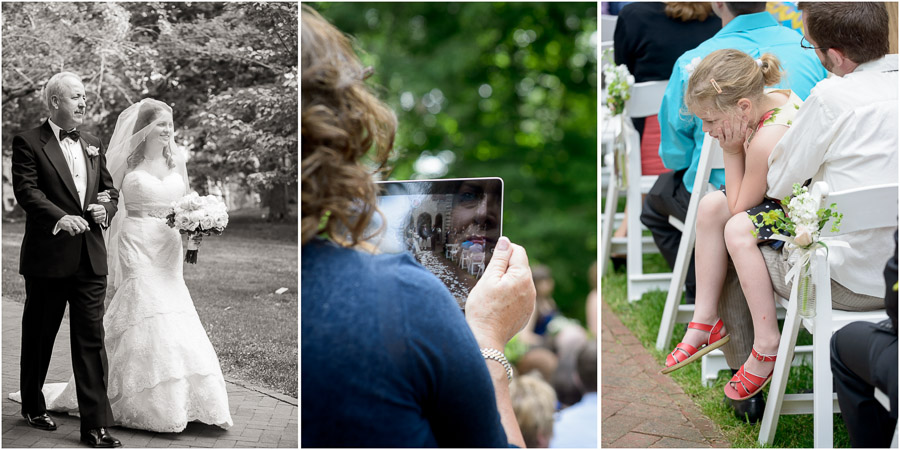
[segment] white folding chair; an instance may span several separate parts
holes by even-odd
[[[833,413],[840,412],[836,397],[832,390],[832,375],[830,361],[830,341],[832,333],[849,323],[857,321],[877,322],[887,318],[885,311],[855,312],[831,310],[831,280],[826,249],[818,248],[814,255],[812,280],[816,287],[815,318],[805,318],[798,315],[798,286],[793,283],[789,302],[781,302],[787,311],[766,406],[760,429],[759,440],[761,444],[771,445],[776,432],[779,416],[783,414],[814,414],[814,447],[819,448],[831,448],[833,444]],[[831,236],[884,227],[897,227],[898,199],[898,184],[891,184],[866,187],[831,193],[826,182],[817,182],[810,191],[816,196],[821,196],[823,205],[835,204],[843,216],[839,233],[832,233],[827,225],[822,231],[822,236]],[[813,394],[785,394],[787,379],[798,333],[801,325],[813,334]]]
[[[445,244],[445,256],[453,261],[456,261],[457,256],[459,249],[459,244]]]
[[[617,16],[611,15],[601,15],[601,22],[600,27],[601,37],[601,41],[613,41],[614,33],[616,26],[617,20]]]
[[[656,346],[657,350],[665,350],[671,339],[675,323],[690,323],[694,310],[694,304],[680,304],[692,251],[696,240],[696,219],[699,202],[703,195],[717,188],[706,182],[712,169],[724,168],[724,158],[717,140],[706,134],[701,152],[700,163],[693,187],[693,191],[686,216],[686,222],[692,226],[687,227],[675,217],[668,218],[671,224],[683,232],[676,259],[676,263],[670,283],[657,337]],[[717,349],[703,356],[701,363],[701,380],[704,386],[713,386],[720,370],[731,370],[721,349]],[[812,353],[812,346],[797,346],[798,353],[808,354]],[[781,319],[785,317],[785,310],[780,305],[776,310],[777,317]],[[804,362],[804,358],[798,358],[792,363],[799,366]]]
[[[640,138],[628,120],[624,120],[627,124],[621,132],[626,133],[627,171],[628,186],[626,192],[626,200],[629,213],[627,226],[629,231],[627,238],[612,238],[613,229],[619,225],[622,215],[615,212],[618,201],[619,192],[614,183],[612,189],[608,187],[602,232],[601,253],[603,264],[601,270],[601,278],[605,273],[611,253],[626,253],[630,255],[628,260],[629,300],[633,301],[639,299],[644,292],[658,287],[660,278],[667,280],[663,275],[653,274],[643,274],[642,254],[659,253],[652,236],[642,236],[643,227],[639,220],[642,207],[641,195],[648,193],[658,176],[642,176],[640,153]],[[668,80],[635,83],[632,88],[630,98],[626,103],[624,115],[629,118],[645,118],[658,113]]]
[[[675,266],[669,284],[669,289],[657,337],[656,346],[657,350],[665,350],[671,339],[675,323],[688,323],[693,315],[693,305],[680,305],[682,293],[696,237],[696,222],[700,200],[708,192],[716,188],[708,183],[712,168],[724,168],[724,162],[722,150],[716,139],[706,134],[702,145],[698,168],[684,223],[682,223],[674,217],[670,217],[670,223],[682,230],[682,235],[677,253]]]
[[[482,250],[482,252],[474,253],[469,260],[467,267],[468,272],[474,275],[474,268],[479,265],[479,264],[483,266],[484,258],[485,254]]]

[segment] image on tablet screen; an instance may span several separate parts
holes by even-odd
[[[384,217],[373,219],[373,227],[383,227],[381,233],[369,241],[382,252],[389,253],[407,252],[445,284],[463,310],[469,292],[484,273],[498,239],[502,234],[503,182],[498,178],[463,179],[379,182],[378,207]]]

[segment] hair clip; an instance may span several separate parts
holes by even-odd
[[[758,67],[762,67],[763,65],[763,61],[760,59],[756,59],[755,61]]]
[[[362,75],[362,79],[365,80],[372,76],[374,72],[374,67],[372,66],[368,66],[363,69]]]
[[[717,92],[719,94],[721,94],[723,92],[716,80],[711,78],[710,81],[713,86]]]

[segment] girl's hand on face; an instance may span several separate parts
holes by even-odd
[[[719,143],[725,153],[736,155],[744,152],[748,136],[748,130],[747,121],[736,119],[731,120],[726,120],[723,125],[719,130]]]

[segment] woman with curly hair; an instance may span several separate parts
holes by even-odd
[[[534,307],[535,292],[525,250],[502,237],[482,278],[469,295],[464,317],[446,286],[407,254],[373,254],[365,243],[367,227],[377,213],[376,190],[370,171],[359,161],[367,152],[377,164],[384,164],[391,149],[397,125],[395,115],[373,95],[364,82],[371,70],[362,67],[347,37],[305,4],[302,10],[302,68],[301,93],[302,323],[302,446],[340,447],[505,447],[509,444],[524,447],[509,395],[507,363],[502,353],[505,343],[524,326]]]

